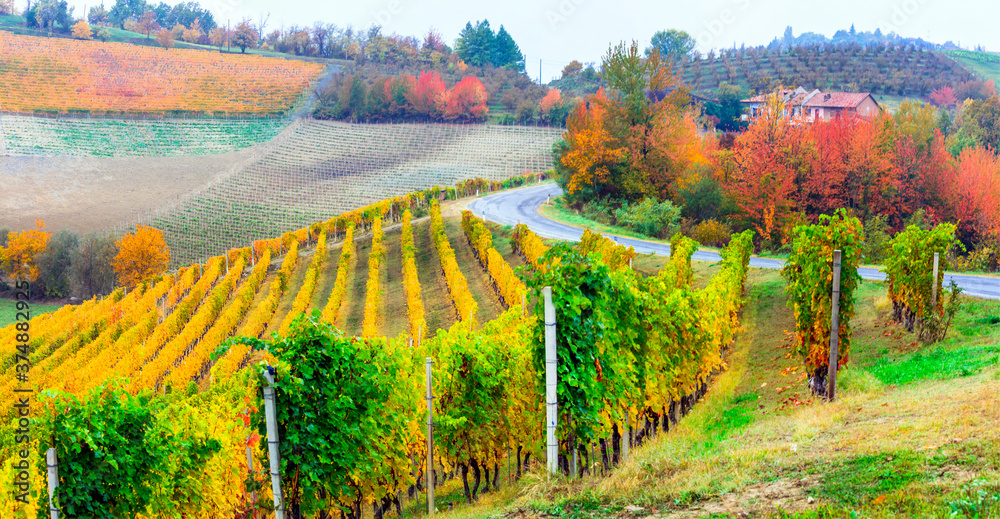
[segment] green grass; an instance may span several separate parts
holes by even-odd
[[[997,54],[968,51],[945,51],[945,54],[984,80],[992,79],[996,82],[1000,82],[1000,62]]]
[[[886,384],[903,384],[928,379],[945,379],[970,376],[979,373],[985,368],[1000,366],[1000,346],[973,346],[953,349],[939,347],[918,351],[899,360],[881,359],[866,369],[882,382]]]
[[[841,461],[831,466],[825,467],[821,483],[815,490],[815,494],[837,503],[856,506],[867,504],[883,495],[902,489],[911,482],[925,477],[924,456],[904,451],[860,456]]]
[[[0,328],[7,326],[16,322],[18,311],[16,305],[16,301],[9,299],[0,299]],[[50,313],[61,307],[61,305],[40,304],[31,302],[29,308],[30,317],[33,318],[46,313]]]
[[[920,103],[924,102],[923,100],[915,97],[908,96],[888,95],[881,94],[873,96],[882,109],[890,113],[895,113],[900,107],[903,102],[910,101],[915,101]]]

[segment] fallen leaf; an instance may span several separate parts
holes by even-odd
[[[886,499],[887,498],[886,494],[882,494],[873,500],[872,504],[877,505],[883,503]]]

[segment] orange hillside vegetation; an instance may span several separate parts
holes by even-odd
[[[32,113],[38,112],[63,113],[74,111],[117,114],[127,113],[164,114],[177,112],[211,114],[276,114],[288,111],[307,86],[323,71],[323,66],[315,63],[247,55],[232,55],[199,50],[154,48],[127,44],[22,36],[0,31],[0,109],[9,112]]]

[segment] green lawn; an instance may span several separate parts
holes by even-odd
[[[1,328],[16,322],[17,315],[16,302],[10,299],[0,299],[0,328]],[[52,312],[60,308],[60,305],[51,305],[41,304],[30,302],[29,313],[32,318],[42,314]]]

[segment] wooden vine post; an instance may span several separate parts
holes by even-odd
[[[833,283],[832,288],[831,311],[830,352],[828,371],[828,380],[827,395],[829,401],[833,401],[835,397],[836,376],[839,358],[838,352],[839,346],[839,309],[841,270],[841,250],[833,250]]]
[[[556,322],[555,309],[552,300],[552,287],[542,287],[544,306],[546,384],[546,393],[547,465],[549,477],[558,471],[558,445],[556,437],[558,404],[557,387]]]
[[[285,519],[285,506],[281,489],[279,441],[277,424],[275,396],[273,375],[270,366],[263,374],[268,384],[263,389],[263,394],[265,406],[265,415],[270,471],[275,509],[275,519]]]

